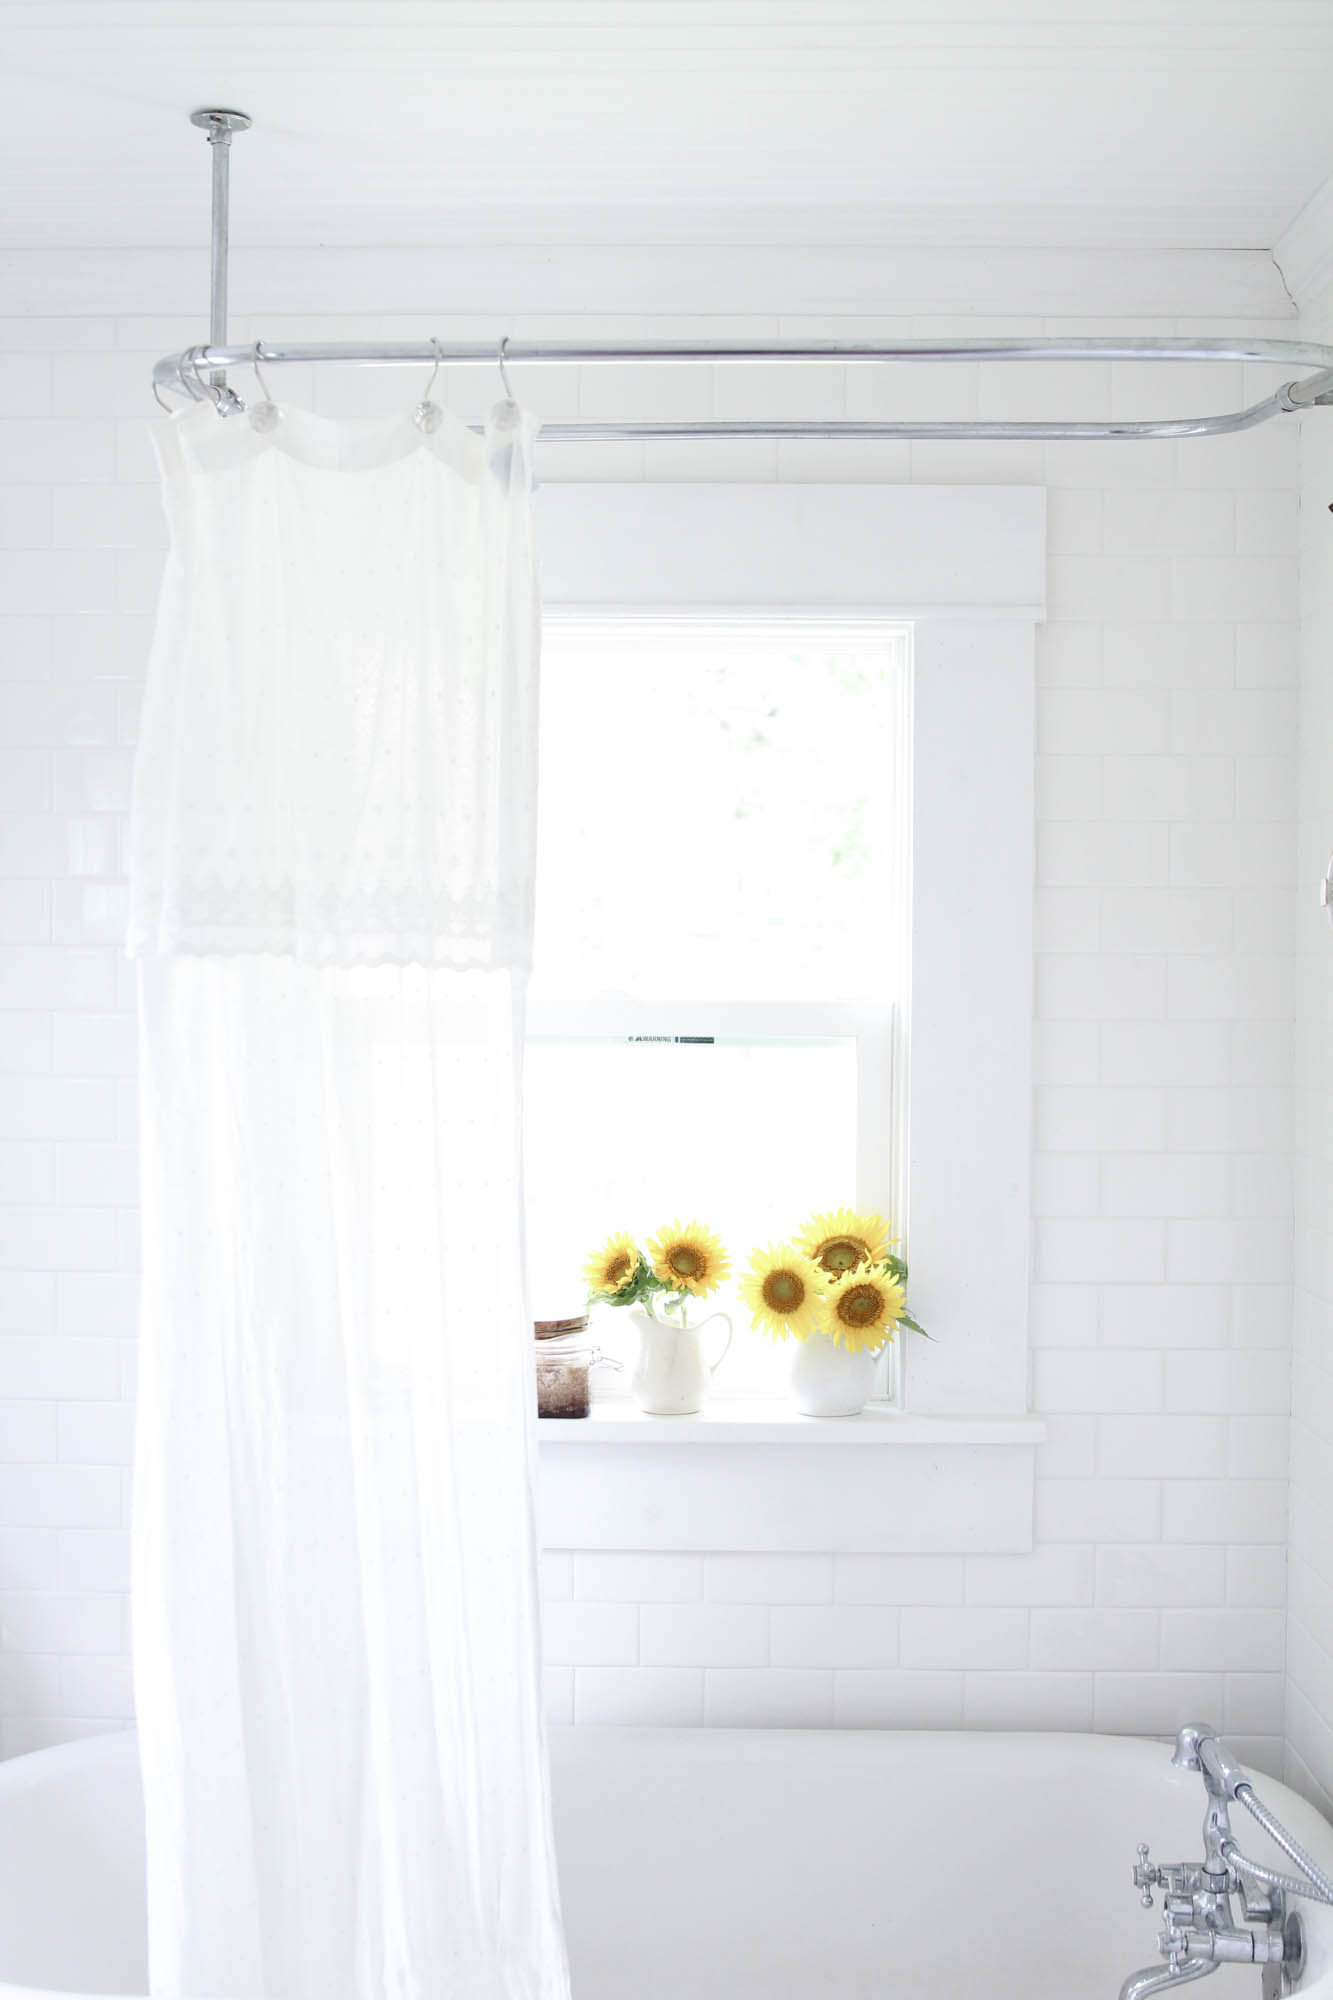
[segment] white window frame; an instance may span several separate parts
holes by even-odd
[[[543,487],[536,504],[545,601],[552,617],[606,618],[687,611],[724,620],[907,622],[913,627],[910,1001],[895,1029],[902,1047],[896,1126],[907,1134],[896,1209],[904,1221],[914,1309],[937,1339],[912,1342],[902,1391],[912,1415],[1015,1417],[1026,1409],[1030,1209],[1035,626],[1044,615],[1045,497],[1042,488],[845,485],[568,484]]]

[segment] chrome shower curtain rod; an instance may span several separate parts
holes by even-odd
[[[541,438],[552,442],[716,439],[1035,440],[1167,439],[1224,434],[1248,429],[1282,413],[1333,405],[1333,345],[1268,338],[1059,338],[802,342],[555,340],[444,341],[438,340],[227,344],[229,154],[232,135],[252,123],[245,113],[211,108],[191,113],[191,122],[205,130],[212,154],[211,303],[209,342],[160,359],[153,370],[154,389],[213,400],[222,414],[245,407],[226,379],[226,370],[251,364],[320,363],[447,365],[565,364],[812,363],[857,367],[910,362],[1140,361],[1244,361],[1312,369],[1316,372],[1286,382],[1258,402],[1213,416],[1116,421],[922,420],[879,419],[614,421],[590,419],[542,424]]]

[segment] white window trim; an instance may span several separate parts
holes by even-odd
[[[680,608],[716,619],[913,624],[911,998],[902,1022],[908,1142],[899,1203],[912,1270],[912,1306],[937,1339],[909,1345],[901,1416],[855,1426],[859,1439],[898,1445],[905,1456],[891,1483],[922,1503],[902,1512],[879,1473],[879,1520],[860,1547],[1028,1547],[1034,1427],[1026,1417],[1031,1151],[1035,627],[1044,615],[1045,492],[1037,487],[623,484],[546,486],[537,500],[544,598],[552,617],[634,615]],[[599,1423],[541,1428],[549,1542],[557,1546],[791,1547],[794,1461],[807,1462],[814,1534],[832,1534],[841,1509],[835,1492],[820,1515],[829,1455],[793,1447],[755,1429],[742,1502],[728,1459],[735,1438],[707,1436],[707,1417],[612,1437]],[[844,1475],[864,1484],[881,1453],[834,1453]],[[651,1467],[674,1497],[632,1505]],[[690,1469],[667,1473],[659,1445],[688,1439],[695,1448],[666,1458]],[[762,1463],[774,1472],[770,1506],[752,1487]],[[961,1417],[989,1419],[985,1434],[954,1435]]]

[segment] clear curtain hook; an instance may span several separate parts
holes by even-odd
[[[191,392],[199,400],[210,400],[218,416],[225,418],[243,407],[235,392],[223,382],[206,379],[201,371],[201,358],[207,352],[206,348],[194,346],[184,351],[181,360],[180,375],[187,388],[193,383]]]
[[[432,399],[432,393],[442,362],[441,348],[437,338],[432,336],[430,343],[434,359],[432,371],[423,397],[414,410],[414,420],[420,429],[428,434],[438,429],[443,419],[443,411]]]
[[[249,409],[249,420],[255,431],[266,432],[272,431],[280,421],[281,413],[272,398],[260,368],[261,342],[256,340],[252,348],[251,365],[263,398]]]
[[[193,346],[184,351],[181,363],[181,375],[183,380],[188,377],[187,387],[193,382],[196,400],[210,400],[219,414],[224,414],[219,388],[203,376],[200,366],[201,347]]]
[[[506,399],[509,405],[516,407],[516,399],[513,392],[506,364],[506,355],[509,337],[505,335],[498,340],[497,361]]]

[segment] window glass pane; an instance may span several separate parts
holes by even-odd
[[[540,992],[707,996],[714,999],[888,998],[893,980],[895,840],[902,807],[897,716],[907,653],[904,633],[870,645],[792,633],[748,640],[664,627],[612,632],[553,626],[544,635],[541,741],[541,828],[535,973]]]
[[[856,1044],[849,1036],[788,1041],[690,1043],[616,1040],[540,1040],[529,1043],[525,1073],[529,1258],[534,1316],[554,1318],[583,1308],[582,1263],[614,1229],[628,1228],[641,1241],[672,1220],[702,1220],[722,1238],[738,1278],[754,1248],[786,1239],[812,1212],[854,1200],[856,1151]],[[719,1305],[733,1314],[736,1341],[716,1381],[718,1395],[781,1395],[791,1350],[753,1332],[733,1284],[691,1309],[695,1318]],[[633,1363],[633,1333],[622,1310],[599,1308],[592,1327],[598,1342]],[[600,1394],[626,1387],[604,1375]]]

